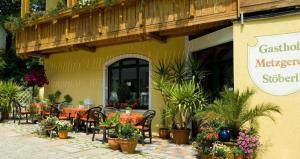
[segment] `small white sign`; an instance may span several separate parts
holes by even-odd
[[[289,33],[291,34],[286,34],[266,36],[257,37],[257,42],[255,46],[248,46],[248,67],[249,73],[252,79],[258,87],[267,93],[274,95],[287,95],[296,92],[300,89],[300,33]]]

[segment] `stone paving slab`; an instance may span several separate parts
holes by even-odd
[[[137,149],[137,153],[133,154],[124,154],[119,151],[114,151],[108,148],[108,144],[103,144],[99,141],[91,141],[92,134],[88,135],[84,133],[70,133],[71,138],[64,140],[56,138],[43,138],[34,133],[38,129],[38,125],[28,124],[18,124],[10,121],[5,123],[0,123],[0,159],[125,159],[194,159],[195,152],[191,145],[175,145],[166,140],[162,140],[158,138],[153,138],[153,144],[145,144],[145,147],[138,143]],[[101,134],[99,134],[95,137],[102,138]]]

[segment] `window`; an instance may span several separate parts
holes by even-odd
[[[202,82],[205,91],[209,97],[210,101],[212,101],[217,97],[219,97],[220,93],[224,88],[224,86],[232,87],[234,86],[233,79],[233,44],[234,43],[231,42],[224,44],[213,47],[193,53],[194,57],[202,62],[202,70],[206,71],[206,77]]]
[[[140,59],[134,58],[127,58],[118,61],[112,64],[108,68],[108,106],[113,107],[120,109],[124,109],[129,106],[135,109],[148,109],[149,105],[149,65],[148,61]]]

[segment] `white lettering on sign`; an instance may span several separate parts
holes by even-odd
[[[300,33],[289,33],[291,34],[286,34],[266,36],[257,37],[257,44],[254,46],[248,46],[248,67],[249,73],[252,79],[257,86],[264,91],[270,94],[275,95],[287,95],[296,92],[300,89]]]

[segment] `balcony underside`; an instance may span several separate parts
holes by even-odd
[[[41,20],[37,23],[31,26],[27,26],[23,31],[17,34],[16,45],[18,54],[20,55],[61,53],[59,52],[71,51],[79,49],[83,49],[94,52],[97,47],[154,39],[165,43],[169,37],[206,33],[206,31],[228,25],[230,21],[238,18],[238,5],[237,0],[147,0],[145,6],[141,7],[140,1],[133,1],[124,5],[118,5],[107,8],[98,8],[91,10],[71,14],[66,11],[55,20]]]

